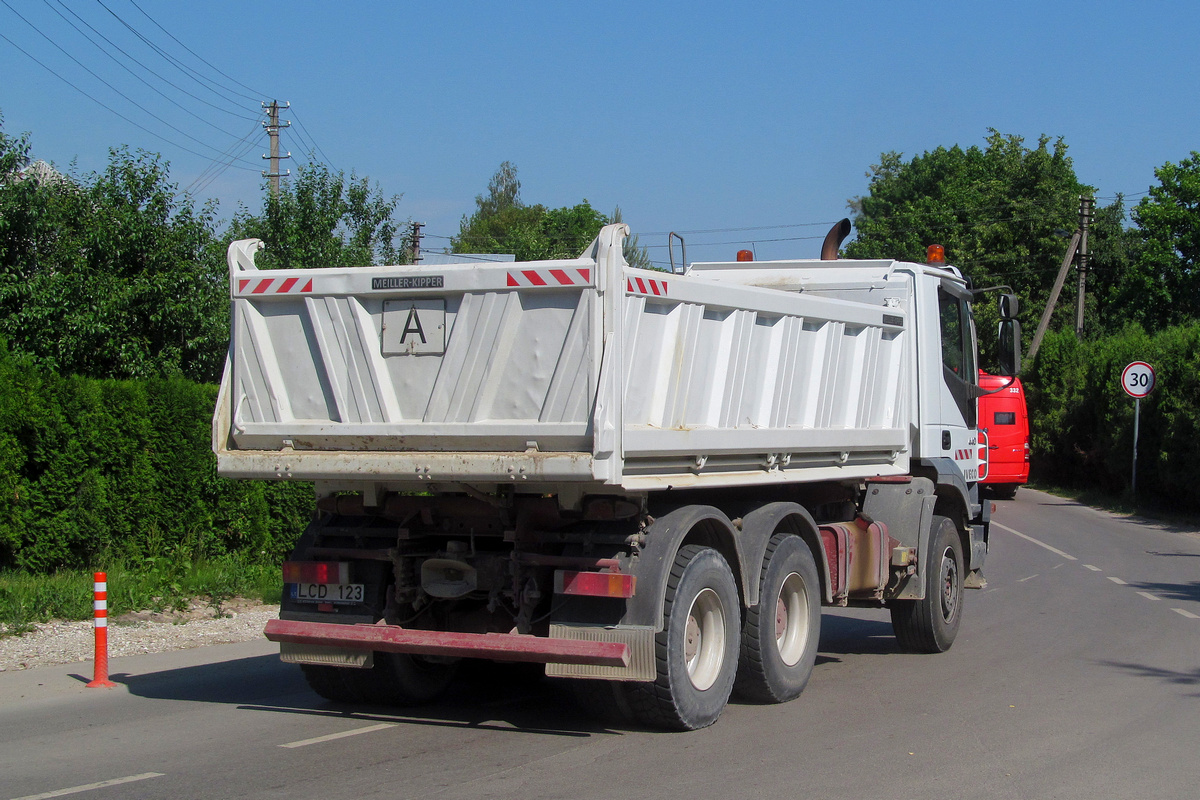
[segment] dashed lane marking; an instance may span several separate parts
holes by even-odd
[[[992,526],[1001,529],[1046,549],[1069,561],[1077,561],[1077,558],[1042,541],[1004,525],[993,521]],[[1200,615],[1195,614],[1182,608],[1172,608],[1171,610],[1189,619],[1200,619]],[[1126,581],[1113,576],[1105,576],[1112,582],[1119,585],[1128,585]],[[1150,600],[1157,600],[1162,599],[1150,593],[1138,591],[1138,594]],[[1086,568],[1095,572],[1101,572],[1101,568],[1088,564],[1082,564]],[[1035,575],[1018,581],[1022,582],[1032,579]]]
[[[149,772],[136,775],[113,779],[32,795],[16,798],[12,800],[45,800],[102,788],[135,782],[157,777],[162,777],[164,773]]]
[[[1075,561],[1079,559],[1061,550],[1021,532],[1001,524],[993,521],[991,525],[1006,531],[1037,545],[1042,547],[1068,560]]]
[[[392,727],[395,727],[395,723],[382,723],[379,724],[312,738],[279,745],[284,748],[296,748],[372,732]]]

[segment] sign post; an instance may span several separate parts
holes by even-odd
[[[1154,369],[1148,363],[1141,361],[1136,361],[1127,365],[1122,372],[1121,381],[1122,388],[1127,394],[1135,399],[1135,413],[1133,437],[1133,453],[1131,491],[1136,499],[1136,482],[1137,448],[1140,418],[1140,399],[1149,395],[1153,391],[1156,381],[1156,375]]]

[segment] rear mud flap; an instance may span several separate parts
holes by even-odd
[[[373,650],[351,650],[326,646],[280,642],[280,658],[285,663],[307,664],[365,669],[374,667]]]
[[[550,638],[580,641],[624,643],[628,646],[629,662],[626,667],[580,664],[546,663],[546,675],[553,677],[582,678],[644,682],[654,681],[656,676],[654,629],[647,626],[624,626],[619,628],[600,626],[574,626],[559,624],[550,624]]]

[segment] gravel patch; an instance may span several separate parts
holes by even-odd
[[[109,658],[187,649],[209,645],[242,642],[262,638],[265,623],[279,615],[279,606],[236,600],[223,606],[223,616],[217,617],[211,608],[197,605],[182,613],[174,614],[139,612],[109,620]],[[0,672],[87,661],[94,658],[94,624],[90,621],[54,621],[35,625],[36,630],[23,635],[0,638]]]

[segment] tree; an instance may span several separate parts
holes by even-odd
[[[230,239],[260,238],[268,245],[256,263],[265,268],[301,268],[406,263],[411,257],[394,243],[398,225],[393,216],[401,195],[385,196],[378,185],[372,186],[368,178],[351,173],[349,178],[318,163],[300,167],[294,179],[282,181],[279,197],[266,195],[262,212],[256,216],[241,208],[230,226]]]
[[[849,200],[858,236],[844,248],[850,258],[895,258],[922,262],[926,257],[926,245],[937,243],[945,246],[947,260],[964,271],[978,287],[1000,284],[1010,285],[1023,301],[1022,318],[1027,328],[1037,324],[1068,242],[1058,232],[1077,228],[1079,196],[1092,190],[1077,180],[1064,140],[1041,136],[1035,148],[1026,147],[1022,137],[990,130],[984,148],[940,147],[905,162],[899,152],[884,153],[870,171],[869,195]],[[1059,304],[1059,314],[1064,320],[1071,316],[1073,287],[1067,287]],[[983,323],[996,320],[994,303],[981,307]]]
[[[1151,279],[1140,266],[1142,243],[1139,231],[1126,225],[1127,218],[1123,196],[1118,194],[1114,202],[1108,206],[1097,209],[1092,222],[1089,237],[1088,295],[1085,316],[1085,331],[1090,337],[1120,333],[1129,323],[1137,323],[1147,330],[1155,329],[1154,321],[1164,301],[1161,284]]]
[[[1133,211],[1133,218],[1139,230],[1142,247],[1137,259],[1139,268],[1135,281],[1130,281],[1125,291],[1140,320],[1151,330],[1194,319],[1200,306],[1200,172],[1200,153],[1193,151],[1190,156],[1177,164],[1168,163],[1154,171],[1160,185],[1150,187],[1149,194],[1140,201]]]
[[[29,159],[28,137],[12,138],[0,134],[0,333],[15,351],[26,353],[42,368],[94,377],[133,378],[180,375],[200,380],[214,380],[219,374],[228,340],[227,310],[228,298],[223,255],[214,235],[214,205],[197,208],[169,182],[168,165],[156,155],[119,148],[111,150],[107,169],[75,179],[53,173],[17,175],[16,169]]]
[[[515,166],[505,161],[489,182],[489,194],[476,196],[476,212],[461,219],[459,236],[453,239],[451,249],[454,253],[511,253],[520,261],[577,257],[609,220],[606,216],[592,208],[586,199],[574,206],[548,210],[544,205],[525,205],[520,198],[520,184]]]

